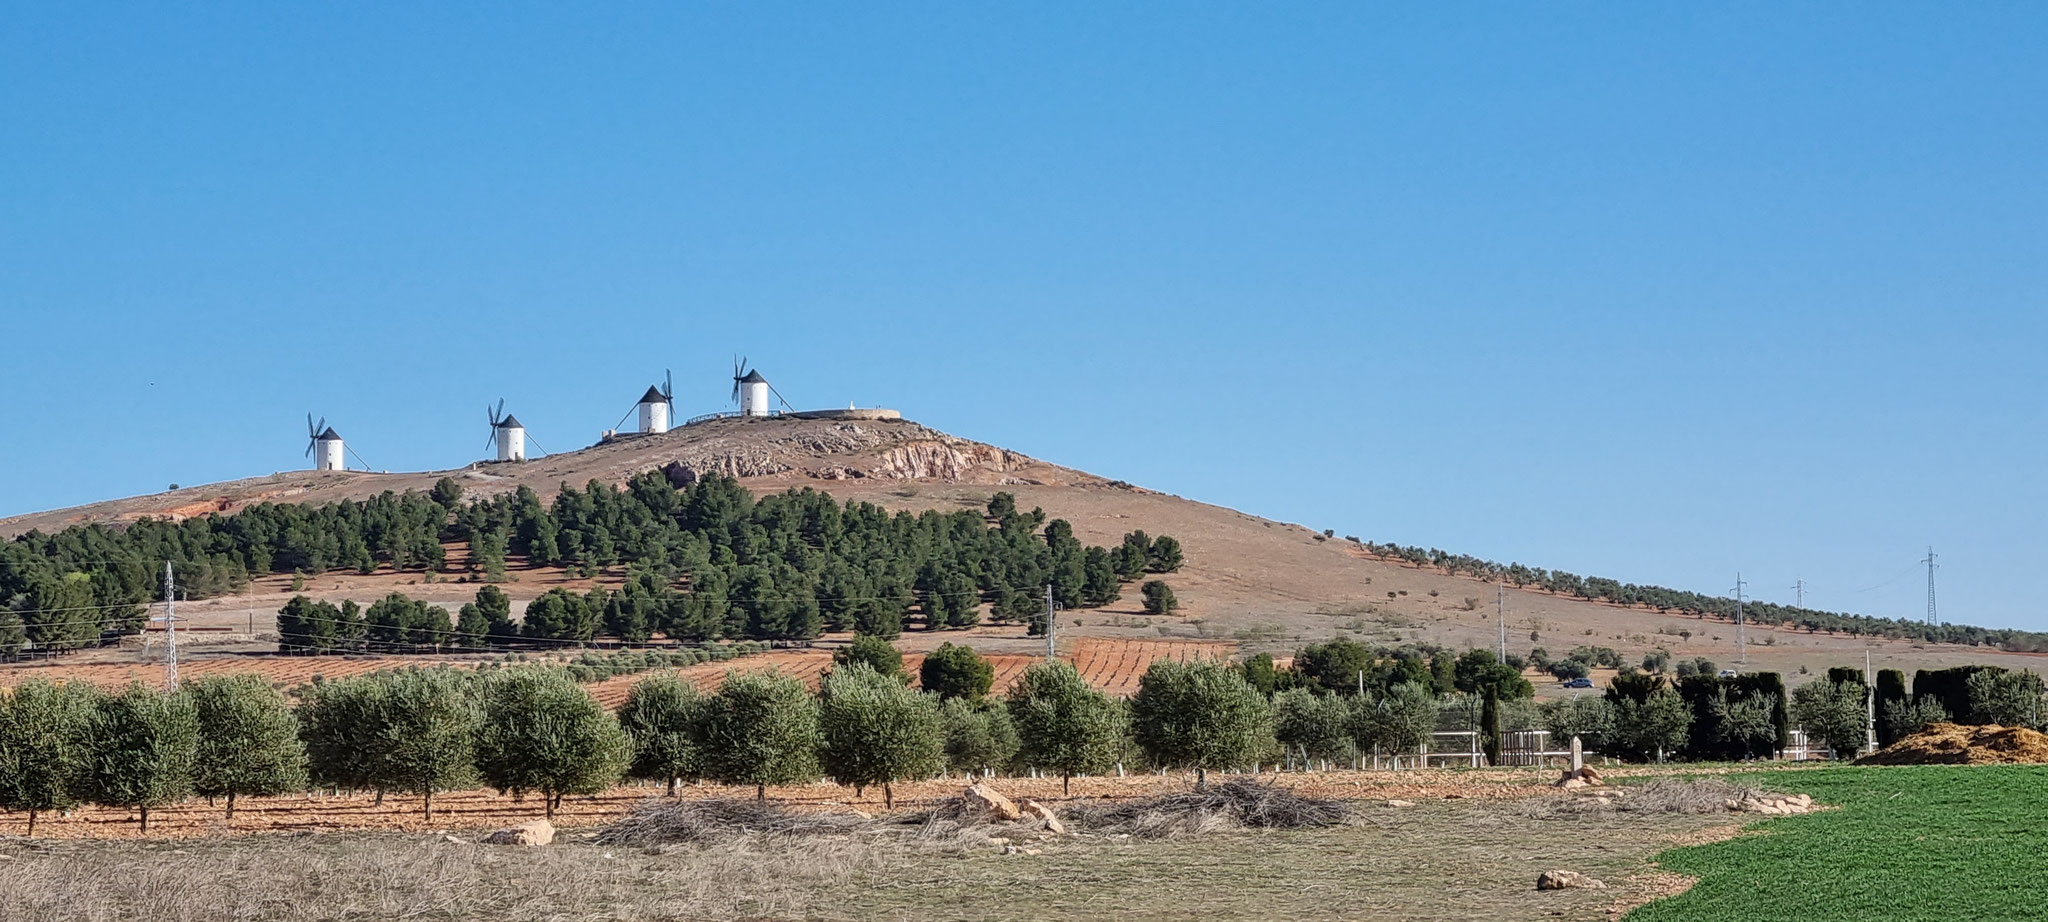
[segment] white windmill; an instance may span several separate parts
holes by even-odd
[[[314,471],[337,471],[346,469],[345,456],[345,444],[342,437],[329,425],[323,416],[316,424],[313,417],[309,412],[307,419],[309,442],[306,455],[314,458]]]
[[[787,402],[757,370],[749,368],[745,357],[735,357],[732,400],[740,406],[740,415],[744,417],[765,417],[771,414],[770,394],[787,407]]]
[[[503,414],[504,402],[502,398],[495,407],[487,407],[487,414],[491,429],[491,436],[487,439],[486,450],[496,446],[496,461],[526,461],[526,429],[514,416]]]
[[[673,395],[672,376],[665,370],[665,379],[662,387],[650,386],[640,399],[636,407],[640,432],[646,434],[658,434],[669,431],[673,405]]]

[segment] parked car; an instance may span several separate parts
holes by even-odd
[[[1563,683],[1563,688],[1580,689],[1589,689],[1594,687],[1592,680],[1587,677],[1578,677],[1569,680]]]
[[[1732,678],[1738,676],[1738,671],[1731,669],[1722,669],[1718,674],[1720,678]]]

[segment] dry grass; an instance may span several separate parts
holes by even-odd
[[[1728,800],[1750,801],[1781,796],[1767,793],[1755,785],[1714,777],[1693,779],[1659,778],[1640,785],[1603,789],[1613,796],[1597,796],[1583,791],[1569,795],[1534,798],[1520,803],[1522,815],[1530,817],[1551,818],[1591,814],[1628,813],[1647,815],[1691,814],[1696,815],[1726,813]]]
[[[1094,803],[1067,807],[1063,811],[1088,831],[1151,838],[1181,837],[1244,829],[1283,829],[1320,828],[1351,824],[1358,816],[1352,805],[1344,801],[1303,795],[1275,785],[1235,779],[1202,790],[1176,793],[1112,804]]]
[[[638,850],[589,847],[505,848],[399,836],[272,837],[190,841],[177,848],[136,843],[66,844],[45,855],[7,861],[7,885],[0,888],[0,918],[13,922],[216,922],[317,922],[376,919],[622,920],[808,916],[854,873],[882,866],[887,856],[863,842],[844,838],[773,842],[739,838],[712,849],[682,849],[653,856]]]
[[[753,836],[783,839],[855,834],[869,824],[864,817],[846,813],[799,813],[772,801],[729,798],[714,798],[698,800],[649,800],[635,807],[625,816],[596,832],[594,844],[636,847],[650,847],[663,845],[724,843]]]

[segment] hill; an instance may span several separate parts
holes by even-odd
[[[1077,537],[1090,544],[1114,545],[1132,529],[1175,536],[1186,548],[1187,566],[1169,578],[1184,607],[1176,616],[1145,616],[1134,591],[1106,607],[1062,613],[1062,636],[1232,642],[1243,652],[1290,653],[1303,643],[1342,636],[1380,643],[1420,642],[1493,648],[1500,634],[1494,584],[1376,554],[1372,548],[1311,530],[1110,480],[903,420],[711,419],[658,435],[624,435],[588,448],[522,463],[480,463],[452,470],[412,473],[288,472],[0,520],[0,537],[86,524],[118,525],[146,517],[178,518],[236,511],[257,503],[313,503],[364,499],[388,491],[427,490],[446,477],[472,494],[487,496],[529,487],[548,497],[563,483],[615,482],[658,468],[679,484],[713,473],[735,477],[757,495],[804,487],[901,511],[979,509],[999,490],[1072,523]],[[1559,657],[1577,645],[1613,647],[1631,661],[1660,648],[1676,658],[1706,657],[1725,667],[1738,666],[1736,628],[1723,619],[1600,602],[1533,589],[1504,590],[1507,648],[1523,655],[1538,646]],[[1779,670],[1793,679],[1837,665],[1860,665],[1867,650],[1879,667],[1914,669],[1983,662],[2025,667],[2039,666],[2039,657],[1976,646],[1930,643],[1752,625],[1747,668]],[[246,595],[181,605],[194,624],[253,644],[292,590],[288,576],[258,579]],[[381,570],[369,575],[333,572],[313,578],[304,590],[331,599],[372,600],[392,590],[451,605],[467,600],[475,587]],[[1012,626],[905,636],[904,647],[915,650],[960,638],[998,652],[1030,652],[1043,643]],[[516,561],[507,592],[522,603],[553,587],[617,582],[618,573],[587,580]],[[463,552],[451,548],[450,574]]]

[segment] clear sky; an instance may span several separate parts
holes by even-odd
[[[633,4],[13,4],[0,16],[0,515],[305,466],[304,413],[324,415],[379,469],[448,468],[482,456],[485,404],[501,396],[548,450],[587,445],[670,367],[681,416],[727,408],[731,354],[744,351],[796,405],[885,404],[935,427],[1090,471],[1320,529],[1715,593],[1744,573],[1754,596],[1787,602],[1803,577],[1813,606],[1911,617],[1926,604],[1915,561],[1935,545],[1947,619],[2041,629],[2048,315],[2048,8],[2038,4]]]

